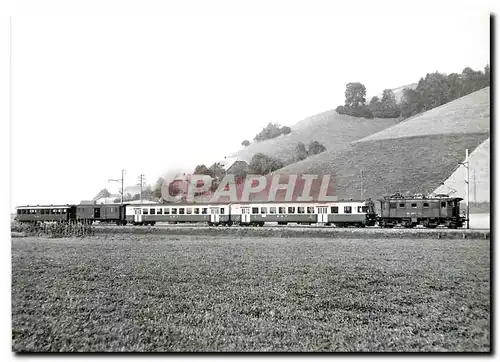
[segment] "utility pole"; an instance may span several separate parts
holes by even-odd
[[[475,169],[471,170],[473,171],[473,193],[474,197],[473,201],[476,202],[477,202],[476,195],[476,180]]]
[[[108,183],[110,181],[118,182],[121,182],[121,204],[123,204],[124,192],[124,174],[126,170],[124,169],[122,169],[121,172],[121,178],[119,179],[108,179]]]
[[[361,170],[361,202],[363,199],[363,170]]]
[[[466,186],[466,206],[467,224],[467,229],[471,228],[470,227],[469,212],[469,151],[470,150],[466,149],[466,158],[465,162],[466,166],[466,176],[465,180]]]
[[[144,174],[140,174],[139,179],[138,185],[140,186],[140,201],[142,204],[142,195],[143,187],[145,180],[145,176]]]

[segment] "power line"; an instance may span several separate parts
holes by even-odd
[[[124,175],[126,170],[124,169],[122,169],[121,172],[121,178],[119,179],[108,179],[108,181],[121,182],[121,204],[123,204],[124,194]]]

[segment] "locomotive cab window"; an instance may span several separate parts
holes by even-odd
[[[339,212],[339,207],[337,206],[332,206],[331,209],[331,213],[334,214],[338,214]]]
[[[350,206],[345,206],[344,209],[344,213],[347,214],[348,214],[352,213],[352,207]]]

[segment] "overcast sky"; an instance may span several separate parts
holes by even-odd
[[[404,12],[351,12],[312,8],[306,12],[280,10],[241,12],[217,8],[210,10],[147,13],[112,13],[20,14],[12,17],[12,205],[56,203],[76,203],[92,197],[104,186],[116,193],[116,184],[107,184],[107,178],[119,178],[121,168],[127,169],[126,184],[135,184],[138,174],[145,173],[148,182],[153,182],[166,171],[181,167],[191,169],[199,163],[210,163],[236,151],[244,139],[251,139],[270,121],[291,125],[309,116],[332,109],[343,103],[345,84],[352,81],[363,82],[369,95],[414,82],[429,72],[461,72],[465,66],[483,70],[489,59],[489,14],[475,11],[433,13],[408,10]]]

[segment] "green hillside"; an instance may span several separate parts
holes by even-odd
[[[272,139],[259,142],[254,142],[249,146],[241,149],[231,156],[250,161],[254,154],[261,153],[277,157],[285,161],[291,159],[295,154],[295,149],[298,143],[302,142],[307,145],[310,141],[315,140],[321,143],[330,151],[342,149],[351,142],[362,138],[397,124],[397,120],[391,119],[371,119],[371,120],[343,115],[339,115],[336,111],[332,110],[305,119],[291,126],[292,130],[291,134],[282,136]]]
[[[399,124],[351,143],[343,150],[331,150],[286,167],[276,172],[288,174],[296,173],[313,174],[332,174],[332,187],[339,198],[359,198],[361,194],[361,170],[363,170],[364,197],[376,198],[397,192],[405,193],[429,193],[433,191],[452,174],[463,160],[466,147],[472,153],[476,147],[489,138],[489,87],[488,87],[407,120]]]

